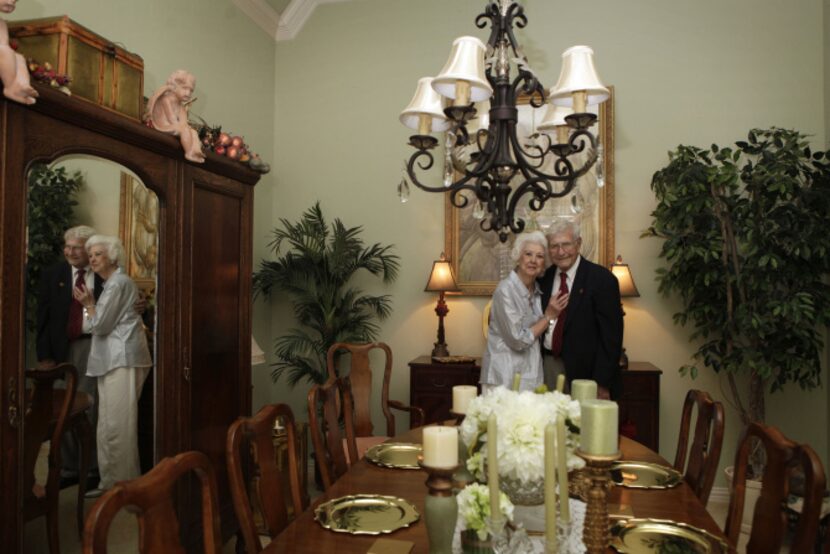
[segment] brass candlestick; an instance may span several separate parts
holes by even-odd
[[[609,520],[607,504],[608,491],[614,486],[610,473],[610,469],[614,461],[620,458],[620,452],[610,455],[592,455],[578,449],[576,453],[587,462],[584,470],[585,490],[587,505],[583,533],[583,541],[589,554],[606,554],[610,542]]]
[[[458,514],[458,505],[453,490],[453,481],[452,477],[458,466],[446,468],[438,468],[426,466],[420,461],[419,465],[429,474],[426,480],[428,491],[425,501],[425,520],[429,541],[429,554],[452,554],[452,545]]]

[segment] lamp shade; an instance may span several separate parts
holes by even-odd
[[[453,99],[456,97],[456,81],[464,81],[470,84],[470,102],[479,102],[490,98],[494,90],[486,79],[484,71],[485,66],[484,57],[486,47],[480,39],[470,36],[463,36],[456,39],[453,43],[449,59],[439,74],[432,80],[432,87],[442,96]]]
[[[253,366],[263,364],[266,362],[265,353],[259,346],[254,337],[252,335],[251,340],[252,341],[251,348],[251,365]]]
[[[425,115],[431,117],[431,121],[430,132],[441,132],[449,129],[449,124],[444,113],[444,102],[442,97],[432,88],[431,84],[433,80],[430,76],[419,79],[414,96],[407,107],[400,113],[400,121],[407,127],[418,130],[420,123],[420,116]]]
[[[443,252],[438,260],[433,262],[433,266],[426,286],[424,290],[428,292],[450,292],[459,290],[455,280],[450,262],[446,258]]]
[[[538,130],[544,132],[554,131],[557,126],[563,126],[567,125],[565,117],[573,113],[573,110],[569,107],[548,104],[544,118],[537,127]]]
[[[620,292],[620,297],[639,297],[640,295],[634,281],[628,264],[623,263],[622,257],[618,255],[615,262],[610,269],[619,282]]]
[[[587,104],[594,105],[606,101],[610,96],[609,90],[602,83],[595,68],[593,60],[593,51],[590,47],[581,45],[569,48],[562,54],[563,64],[559,79],[551,95],[551,102],[556,105],[573,107],[572,93],[579,91],[587,91]]]

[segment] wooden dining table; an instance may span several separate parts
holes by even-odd
[[[317,499],[312,507],[301,514],[262,551],[270,554],[279,553],[316,554],[322,552],[336,552],[340,554],[365,554],[378,537],[335,532],[324,528],[314,519],[314,507],[329,500],[352,494],[375,494],[401,497],[412,503],[421,515],[421,519],[409,526],[382,537],[414,542],[413,554],[428,553],[428,538],[423,516],[427,490],[425,485],[426,473],[420,470],[391,469],[378,466],[362,458],[356,463],[332,486],[330,491]],[[650,490],[615,487],[609,493],[609,512],[625,514],[630,517],[668,519],[693,525],[726,540],[724,534],[688,485],[684,482],[674,488],[662,490]],[[649,462],[669,466],[667,461],[643,445],[625,437],[621,437],[622,460]],[[390,439],[390,442],[422,443],[422,428],[417,428]]]

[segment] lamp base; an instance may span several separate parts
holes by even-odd
[[[432,358],[439,357],[446,357],[450,356],[446,343],[442,343],[436,342],[430,356],[434,357]]]

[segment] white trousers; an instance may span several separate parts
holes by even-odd
[[[117,368],[98,378],[99,403],[97,433],[98,461],[100,477],[100,488],[105,490],[110,488],[118,481],[133,479],[140,476],[140,468],[137,435],[138,401],[145,380],[149,372],[150,367],[138,368],[121,367]]]

